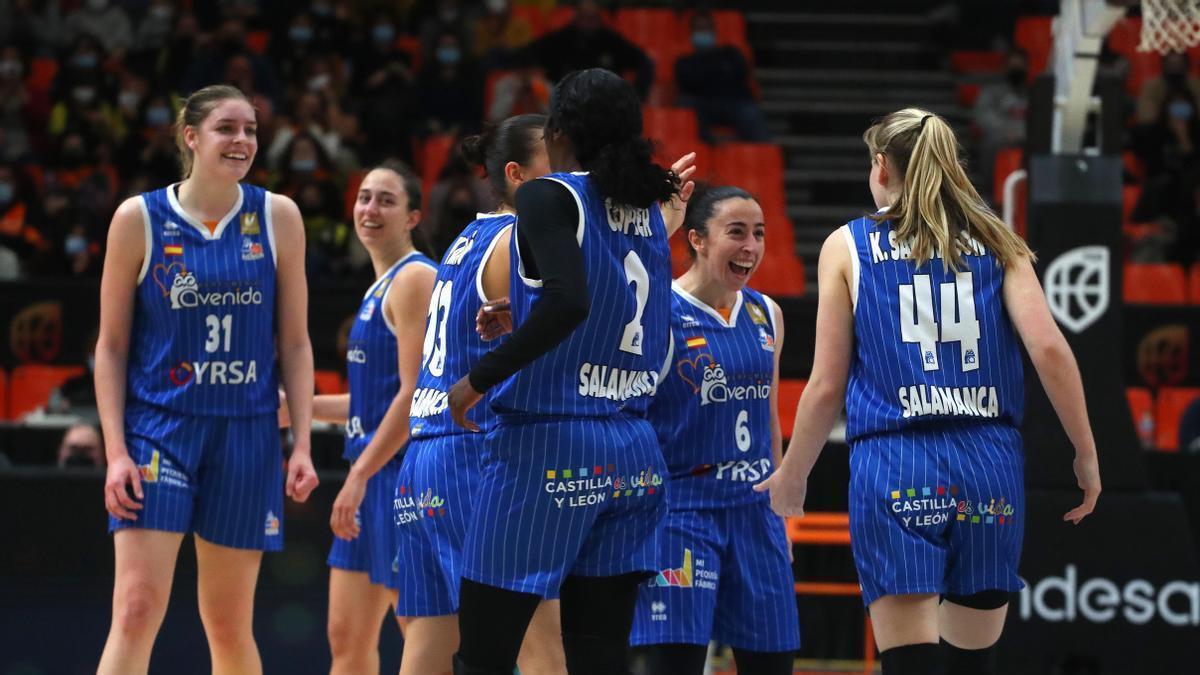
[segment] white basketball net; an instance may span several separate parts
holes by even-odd
[[[1139,51],[1166,53],[1173,52],[1183,52],[1200,43],[1200,0],[1142,0],[1142,25]]]

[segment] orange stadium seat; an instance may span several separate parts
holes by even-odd
[[[1122,189],[1123,195],[1122,209],[1123,223],[1131,222],[1131,214],[1140,198],[1143,188],[1139,185],[1124,185]]]
[[[993,193],[994,203],[1000,206],[1003,202],[1003,190],[1005,179],[1013,172],[1023,167],[1023,151],[1020,147],[1003,148],[996,154],[993,170]]]
[[[754,276],[753,285],[756,289],[768,294],[782,297],[804,295],[805,283],[803,264],[790,248],[768,247],[761,264]]]
[[[419,149],[417,164],[423,184],[423,195],[427,201],[429,193],[439,174],[449,158],[456,140],[454,136],[446,134],[442,134],[429,137],[422,142]]]
[[[529,5],[518,5],[511,6],[511,16],[515,19],[524,19],[529,25],[532,31],[532,35],[535,39],[546,32],[547,16],[540,7]]]
[[[10,398],[9,403],[9,418],[16,420],[45,406],[53,392],[67,380],[83,374],[85,370],[83,366],[64,366],[40,364],[24,364],[14,368],[11,373],[9,387]]]
[[[1148,388],[1140,387],[1126,387],[1126,393],[1132,419],[1138,436],[1143,448],[1149,448],[1154,447],[1155,441],[1154,430],[1155,426],[1154,413],[1154,402],[1152,394]]]
[[[688,108],[674,108],[655,106],[644,106],[643,113],[644,135],[656,144],[656,159],[664,166],[668,166],[682,155],[695,150],[702,144],[698,134],[698,124],[694,111]]]
[[[1176,305],[1187,303],[1187,296],[1185,276],[1182,266],[1172,263],[1130,263],[1125,265],[1124,272],[1123,297],[1126,303],[1141,304]]]
[[[58,71],[59,65],[58,60],[52,57],[38,57],[31,60],[29,73],[26,79],[26,86],[33,92],[48,92]]]
[[[775,222],[786,214],[786,202],[784,190],[782,149],[777,144],[759,143],[725,143],[713,149],[713,169],[722,182],[742,187],[757,197],[769,222]]]
[[[575,14],[575,8],[572,6],[557,6],[547,15],[544,24],[545,32],[551,32],[563,27],[572,22]],[[612,24],[606,12],[605,13],[605,24]]]
[[[338,371],[328,370],[315,370],[314,375],[315,386],[317,394],[332,394],[345,393],[347,390],[345,382],[341,375]]]
[[[1179,450],[1179,440],[1178,435],[1179,425],[1184,412],[1195,399],[1200,398],[1200,388],[1161,388],[1158,392],[1155,418],[1156,426],[1155,434],[1157,447],[1161,450],[1174,452]]]
[[[1162,71],[1162,56],[1156,52],[1135,52],[1126,58],[1130,64],[1125,86],[1127,93],[1134,97],[1138,96],[1143,85],[1146,81],[1160,75]]]
[[[1141,18],[1124,18],[1117,21],[1110,31],[1106,40],[1108,48],[1115,53],[1128,58],[1137,51],[1137,47],[1140,42]]]
[[[0,421],[5,421],[9,419],[8,401],[9,393],[9,388],[8,375],[6,370],[0,368]]]
[[[348,173],[347,178],[346,189],[344,195],[345,218],[353,219],[353,213],[354,205],[357,200],[358,191],[367,171],[358,170]]]
[[[674,62],[687,48],[686,26],[679,22],[674,11],[666,9],[652,9],[631,8],[617,10],[613,27],[626,38],[645,51],[655,64],[655,84],[670,85],[674,79]]]
[[[262,55],[266,53],[270,43],[271,35],[270,31],[261,30],[257,31],[251,31],[247,32],[245,38],[246,44],[254,54]]]
[[[963,83],[956,86],[956,97],[960,105],[966,108],[974,107],[981,91],[981,85],[974,83]]]
[[[1053,18],[1048,16],[1027,16],[1018,18],[1014,36],[1014,43],[1028,54],[1030,81],[1045,70],[1049,62],[1053,45],[1052,24]]]
[[[950,61],[951,69],[957,74],[995,74],[1004,72],[1006,56],[1002,51],[956,51],[951,54]]]
[[[781,378],[779,382],[778,401],[778,410],[782,435],[785,439],[790,438],[794,424],[797,407],[801,396],[807,383],[806,379]]]
[[[1192,304],[1200,305],[1200,263],[1196,263],[1191,266],[1189,277],[1189,297]]]

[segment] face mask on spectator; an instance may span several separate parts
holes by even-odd
[[[15,195],[15,186],[12,182],[0,182],[0,205],[7,205],[12,202]]]
[[[1185,100],[1175,100],[1170,103],[1168,107],[1168,113],[1173,119],[1184,120],[1190,120],[1194,113],[1193,106]]]
[[[315,15],[324,17],[329,16],[333,13],[333,9],[331,5],[325,2],[315,2],[310,5],[310,11]]]
[[[13,78],[19,78],[22,74],[22,65],[18,60],[8,60],[0,61],[0,77]]]
[[[293,159],[290,164],[290,167],[293,172],[302,173],[308,173],[313,172],[316,168],[316,159]]]
[[[461,56],[458,48],[451,46],[443,46],[436,49],[436,57],[438,62],[444,65],[450,65],[457,64],[460,60]]]
[[[72,92],[74,99],[81,104],[86,104],[92,101],[95,96],[95,89],[90,86],[78,86],[73,89]]]
[[[151,126],[163,126],[169,124],[171,120],[170,110],[165,106],[158,105],[147,108],[146,115],[146,123]]]
[[[98,57],[93,53],[76,54],[71,61],[72,65],[77,68],[87,70],[95,68],[98,63]]]
[[[135,112],[140,101],[141,96],[136,91],[128,90],[124,90],[119,93],[118,98],[118,105],[124,110],[131,113]]]
[[[311,41],[313,37],[313,29],[309,26],[301,24],[291,26],[289,30],[289,37],[292,41],[300,43],[307,43]]]
[[[692,44],[695,49],[705,49],[710,48],[716,45],[716,35],[711,31],[704,30],[692,32]]]
[[[86,252],[87,248],[87,240],[83,235],[75,234],[71,234],[65,240],[64,245],[64,249],[67,255],[72,257]]]
[[[310,91],[319,91],[327,87],[330,82],[330,76],[325,73],[324,73],[313,76],[308,80],[307,85]]]
[[[100,11],[105,9],[108,5],[108,0],[87,0],[87,6],[91,9],[95,11]]]
[[[391,44],[395,39],[395,29],[391,24],[385,23],[381,23],[374,26],[372,30],[372,36],[375,41],[380,44]]]
[[[1010,85],[1014,87],[1020,87],[1026,83],[1028,75],[1028,71],[1024,68],[1016,67],[1007,69],[1006,78]]]
[[[171,6],[167,5],[156,5],[149,8],[148,15],[161,22],[169,21],[173,14],[173,10]]]
[[[485,5],[486,9],[494,14],[502,14],[507,10],[508,4],[508,0],[485,0]]]

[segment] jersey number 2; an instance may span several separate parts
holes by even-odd
[[[624,270],[627,280],[627,284],[633,284],[636,303],[635,315],[624,327],[620,346],[620,350],[641,356],[643,352],[642,348],[644,333],[642,322],[643,315],[649,294],[649,274],[636,252],[631,250],[624,259]]]
[[[979,350],[980,324],[976,317],[972,273],[958,272],[954,282],[940,284],[941,313],[940,330],[940,342],[960,342],[960,368],[963,372],[978,370],[980,358]],[[932,283],[930,274],[914,275],[912,284],[899,285],[899,300],[901,335],[904,342],[919,344],[923,371],[939,370],[940,365],[938,359],[939,323],[934,314]]]

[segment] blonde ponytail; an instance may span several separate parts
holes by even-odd
[[[899,196],[888,211],[871,217],[877,221],[891,220],[895,225],[897,240],[910,242],[913,260],[920,265],[940,254],[945,267],[957,270],[963,267],[963,254],[974,250],[979,243],[1005,267],[1021,259],[1035,259],[1034,255],[1025,242],[1004,224],[987,205],[969,180],[960,162],[958,141],[952,128],[939,116],[917,108],[907,108],[890,114],[868,129],[863,136],[873,158],[881,153],[889,160],[892,170],[903,176],[903,184]]]

